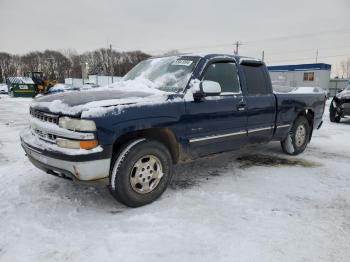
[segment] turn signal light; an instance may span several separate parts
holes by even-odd
[[[83,149],[88,149],[86,150],[92,149],[96,147],[97,147],[98,143],[97,140],[88,140],[86,141],[80,141],[80,148]]]

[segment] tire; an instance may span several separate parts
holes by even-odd
[[[332,101],[330,106],[330,110],[328,111],[330,111],[329,115],[331,123],[332,122],[339,123],[341,119],[341,116],[339,116],[336,109],[333,105],[333,101]]]
[[[308,121],[305,116],[299,116],[295,121],[287,137],[282,141],[281,142],[282,149],[284,153],[291,155],[297,155],[303,152],[309,142],[311,133],[312,130]]]
[[[172,158],[167,148],[162,144],[154,140],[140,139],[129,142],[113,159],[113,164],[110,175],[110,189],[113,196],[120,202],[130,207],[139,207],[150,203],[157,199],[164,192],[172,177]]]

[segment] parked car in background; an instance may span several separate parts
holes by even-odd
[[[350,86],[348,86],[348,87],[333,97],[329,110],[330,121],[333,122],[339,123],[341,119],[345,117],[346,116],[350,116]]]
[[[126,205],[132,207],[142,206],[155,200],[164,192],[172,176],[172,165],[225,151],[238,150],[246,145],[280,140],[283,152],[293,155],[301,154],[311,140],[313,131],[321,126],[326,101],[324,93],[273,93],[268,71],[264,63],[258,60],[236,56],[211,54],[205,55],[192,54],[148,59],[137,65],[119,82],[109,87],[99,88],[86,92],[70,92],[38,98],[30,107],[30,126],[21,133],[22,145],[28,157],[34,165],[48,173],[71,180],[86,181],[105,179],[109,180],[110,190],[115,198]]]
[[[1,84],[0,82],[0,94],[7,94],[8,92],[8,86],[5,84]]]

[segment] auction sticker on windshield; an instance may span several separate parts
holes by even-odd
[[[172,65],[176,65],[189,66],[194,62],[190,60],[178,59],[179,60],[175,60],[172,64]]]

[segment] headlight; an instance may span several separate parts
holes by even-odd
[[[59,120],[59,127],[75,131],[96,131],[96,127],[95,122],[91,120],[77,119],[66,117],[60,117]]]
[[[73,149],[84,149],[89,150],[94,148],[98,146],[98,144],[97,140],[87,140],[81,141],[66,139],[61,138],[57,138],[56,141],[56,142],[59,147]]]

